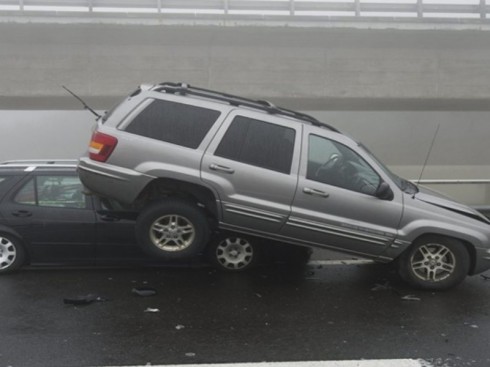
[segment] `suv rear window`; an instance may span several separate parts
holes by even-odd
[[[196,149],[200,144],[209,130],[220,115],[219,111],[173,102],[160,100],[155,100],[135,118],[126,129],[127,132],[150,138],[156,139],[170,143],[190,148]]]
[[[294,147],[295,130],[270,123],[240,116],[237,116],[233,121],[224,136],[220,144],[216,150],[215,155],[225,158],[287,174],[290,173]]]

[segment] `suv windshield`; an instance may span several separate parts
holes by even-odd
[[[388,175],[399,188],[406,193],[410,194],[414,194],[419,191],[416,185],[411,182],[410,181],[400,177],[392,172],[389,168],[382,163],[370,150],[361,143],[359,143],[360,148],[362,148],[378,165],[382,169],[384,173]]]

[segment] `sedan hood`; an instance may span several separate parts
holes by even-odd
[[[463,204],[454,201],[447,197],[442,194],[424,187],[419,187],[420,191],[415,195],[415,198],[421,201],[440,207],[444,208],[449,210],[486,223],[490,224],[490,220],[480,213],[474,209]]]

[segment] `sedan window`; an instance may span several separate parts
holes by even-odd
[[[23,186],[18,192],[14,200],[15,202],[28,205],[35,205],[43,207],[53,207],[76,208],[83,209],[87,208],[87,201],[83,191],[83,186],[77,176],[39,176],[32,179]]]

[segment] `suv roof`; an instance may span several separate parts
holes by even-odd
[[[130,97],[135,96],[143,90],[147,90],[185,96],[190,95],[210,99],[221,102],[224,102],[237,107],[242,106],[260,110],[269,114],[280,115],[292,118],[320,127],[326,128],[336,132],[340,132],[335,127],[320,121],[310,115],[296,111],[276,106],[270,102],[265,100],[255,100],[213,90],[195,87],[189,85],[185,83],[164,82],[156,85],[143,85],[130,95]]]

